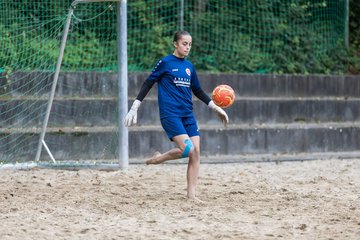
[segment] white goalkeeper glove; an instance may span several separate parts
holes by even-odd
[[[225,127],[226,127],[226,126],[229,121],[229,119],[226,113],[222,108],[218,106],[211,100],[208,105],[209,107],[210,108],[215,111],[218,115],[220,119],[223,123]]]
[[[139,106],[140,108],[141,101],[140,101],[136,99],[133,103],[132,107],[131,108],[127,114],[125,118],[124,123],[126,127],[129,127],[136,124],[137,122],[137,113]]]

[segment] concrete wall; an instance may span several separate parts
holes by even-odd
[[[330,152],[355,152],[359,150],[360,91],[360,76],[341,76],[311,75],[305,76],[287,75],[208,74],[198,73],[204,91],[209,94],[217,84],[227,84],[233,87],[236,93],[236,100],[233,106],[226,110],[231,121],[227,129],[223,128],[216,115],[205,105],[194,97],[194,110],[201,130],[202,154],[206,156],[221,155],[325,153]],[[49,129],[46,139],[56,159],[114,159],[117,155],[117,75],[112,73],[85,73],[61,73],[52,110]],[[34,97],[25,102],[21,99],[3,98],[0,105],[0,111],[3,112],[16,106],[17,118],[11,118],[9,114],[2,115],[0,144],[4,144],[11,139],[16,139],[17,135],[11,130],[14,125],[40,128],[43,118],[31,118],[26,110],[33,107],[40,113],[45,111],[48,91],[51,85],[52,75],[41,76],[46,80],[41,86],[35,81],[29,82],[27,79],[40,76],[21,73],[12,75],[13,84],[4,91],[5,78],[0,76],[0,88],[3,94],[17,96],[24,94]],[[139,110],[138,126],[129,129],[130,158],[134,159],[146,157],[156,150],[165,151],[173,147],[160,126],[157,105],[157,91],[155,85],[146,98]],[[38,136],[38,130],[27,129],[28,133],[22,133],[23,144],[15,157],[23,159],[32,159]],[[129,107],[133,101],[148,73],[129,73]],[[46,154],[42,154],[42,158],[48,158]]]

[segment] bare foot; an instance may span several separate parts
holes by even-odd
[[[160,152],[155,152],[153,156],[148,160],[146,162],[147,165],[152,164],[160,164],[162,161],[157,160],[158,157],[162,155]]]

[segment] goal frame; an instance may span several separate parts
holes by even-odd
[[[119,168],[126,170],[129,164],[128,143],[128,131],[122,122],[126,114],[128,106],[127,99],[127,74],[128,76],[127,67],[127,0],[74,0],[70,6],[65,24],[57,62],[50,93],[45,116],[41,130],[35,160],[35,162],[39,162],[43,146],[50,157],[53,163],[57,163],[45,141],[45,137],[51,110],[55,94],[57,84],[62,63],[65,48],[71,22],[74,11],[77,5],[85,3],[118,2],[118,22],[117,26],[118,42],[118,66],[119,102],[119,120],[118,124],[119,130]]]

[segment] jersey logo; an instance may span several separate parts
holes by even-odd
[[[175,84],[175,85],[179,87],[179,86],[182,87],[190,87],[191,83],[190,82],[190,78],[177,78],[175,77],[173,81]]]
[[[186,72],[189,77],[191,74],[191,72],[189,68],[186,68]]]
[[[177,69],[172,69],[173,72],[177,72],[179,70]]]

